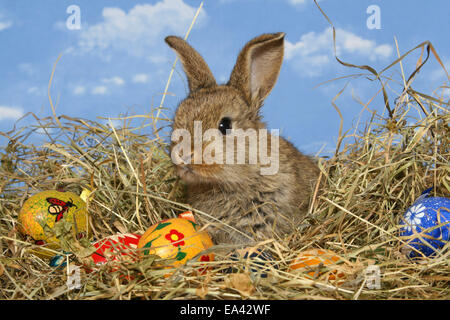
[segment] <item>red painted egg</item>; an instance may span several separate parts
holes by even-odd
[[[141,236],[136,234],[118,234],[116,235],[110,236],[96,242],[92,245],[98,249],[91,255],[90,260],[96,265],[101,265],[113,261],[126,261],[131,262],[135,261],[139,258],[136,250]]]

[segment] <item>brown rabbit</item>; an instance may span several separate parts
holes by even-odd
[[[273,174],[262,174],[261,168],[266,168],[259,153],[256,162],[249,163],[250,152],[246,153],[245,163],[236,164],[217,161],[210,163],[202,163],[195,160],[200,159],[211,141],[201,142],[200,148],[195,149],[195,141],[189,144],[190,150],[182,154],[176,147],[180,141],[172,136],[171,154],[179,175],[187,184],[187,201],[193,208],[204,212],[216,218],[208,222],[217,222],[209,230],[216,244],[225,243],[246,244],[293,232],[300,221],[305,216],[319,171],[311,159],[301,153],[289,142],[280,137],[278,141],[279,149],[270,153],[278,162],[278,171]],[[171,35],[165,39],[169,46],[176,51],[187,75],[190,92],[187,98],[179,104],[173,123],[173,133],[181,129],[196,139],[194,121],[201,121],[201,134],[210,129],[216,129],[222,140],[222,145],[226,145],[226,138],[239,129],[246,130],[254,130],[261,137],[259,130],[267,127],[261,120],[260,110],[265,99],[275,84],[282,64],[284,49],[284,33],[262,34],[247,43],[240,53],[228,83],[221,85],[217,84],[208,66],[198,52],[182,39]],[[225,152],[216,151],[211,153],[219,159],[224,159]],[[268,134],[268,145],[266,149],[271,150],[273,135]],[[250,139],[245,141],[245,147],[249,147]],[[193,155],[195,161],[185,160]],[[238,151],[239,147],[234,149],[234,157]]]

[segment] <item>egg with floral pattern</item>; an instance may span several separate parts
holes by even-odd
[[[196,223],[192,213],[188,212],[180,214],[179,218],[164,220],[150,227],[141,237],[138,244],[142,257],[149,255],[156,255],[166,259],[174,259],[171,267],[177,267],[184,264],[189,260],[195,257],[200,261],[210,261],[214,260],[214,254],[210,253],[204,254],[200,254],[205,250],[213,246],[213,242],[207,232],[201,229]]]
[[[424,192],[406,212],[403,217],[400,223],[400,235],[405,244],[402,250],[408,257],[412,258],[424,256],[434,256],[450,239],[450,199],[443,197],[429,197],[431,188]]]

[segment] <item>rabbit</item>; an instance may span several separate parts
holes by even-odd
[[[278,171],[274,174],[261,174],[262,164],[258,158],[256,163],[226,164],[217,162],[206,164],[180,160],[193,155],[195,160],[195,149],[192,145],[189,155],[182,154],[176,147],[181,142],[172,135],[172,142],[169,148],[178,175],[186,184],[186,201],[193,208],[210,215],[208,231],[216,244],[235,244],[246,245],[276,237],[281,237],[291,234],[305,216],[319,175],[319,169],[311,157],[302,154],[293,144],[281,137],[278,138],[278,149],[274,153],[278,159]],[[261,35],[248,42],[240,52],[228,82],[219,86],[202,56],[183,39],[176,36],[168,36],[164,40],[178,55],[188,80],[189,94],[177,107],[172,124],[172,134],[178,130],[186,130],[191,136],[195,135],[195,121],[201,121],[203,134],[207,129],[216,129],[219,133],[219,139],[226,139],[228,134],[238,129],[258,131],[267,127],[263,121],[260,112],[264,99],[268,96],[275,84],[281,68],[283,58],[285,33],[271,33]],[[200,152],[204,151],[209,143],[202,142]],[[273,135],[268,133],[268,140],[272,141]]]

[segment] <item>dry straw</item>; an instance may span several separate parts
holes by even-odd
[[[135,263],[121,263],[114,269],[106,265],[90,273],[83,271],[81,289],[68,290],[66,283],[66,267],[56,268],[25,250],[33,245],[17,232],[17,216],[25,200],[34,193],[45,190],[59,188],[79,193],[86,188],[94,191],[89,202],[90,223],[96,239],[120,232],[141,232],[161,219],[173,217],[189,207],[182,203],[183,189],[174,172],[164,139],[153,133],[145,134],[146,130],[153,128],[153,123],[132,126],[132,120],[141,117],[145,120],[166,123],[167,119],[156,116],[119,117],[124,125],[117,127],[90,120],[57,115],[48,88],[53,117],[39,119],[33,113],[34,125],[20,127],[18,123],[11,132],[0,132],[9,142],[0,152],[0,299],[294,299],[450,299],[450,250],[443,250],[437,257],[424,259],[419,263],[410,262],[400,251],[404,243],[398,236],[398,224],[403,214],[423,190],[433,185],[433,195],[450,197],[449,160],[449,103],[436,93],[424,93],[414,90],[414,81],[420,76],[419,72],[431,56],[442,65],[438,55],[430,42],[424,42],[396,59],[380,72],[369,66],[357,66],[338,60],[344,66],[360,69],[360,73],[348,77],[352,82],[369,81],[378,82],[379,90],[368,102],[359,101],[362,111],[371,114],[367,122],[359,121],[352,131],[343,132],[342,125],[334,155],[328,159],[318,159],[322,189],[315,192],[308,215],[296,233],[268,240],[255,246],[270,251],[273,258],[266,271],[267,278],[249,269],[259,261],[233,260],[227,255],[235,247],[224,245],[211,248],[217,253],[215,261],[206,263],[210,268],[204,273],[197,272],[200,262],[194,260],[165,276],[169,272],[161,267],[162,260],[154,256]],[[337,281],[329,280],[330,269],[322,265],[312,269],[314,278],[305,273],[289,271],[288,266],[300,252],[313,248],[330,249],[343,258],[336,268],[345,276]],[[380,266],[380,289],[368,289],[365,269],[370,265]],[[405,76],[405,57],[421,50],[414,72]],[[65,257],[71,263],[79,263],[81,259],[78,251]],[[196,215],[204,221],[214,222],[207,213],[195,211]],[[333,107],[341,114],[337,102],[346,85],[332,101]],[[381,113],[377,112],[376,99],[380,95],[384,103]],[[36,144],[31,141],[37,136],[44,137],[44,143]],[[234,273],[223,272],[232,266],[236,269]],[[444,84],[439,91],[449,88]]]

